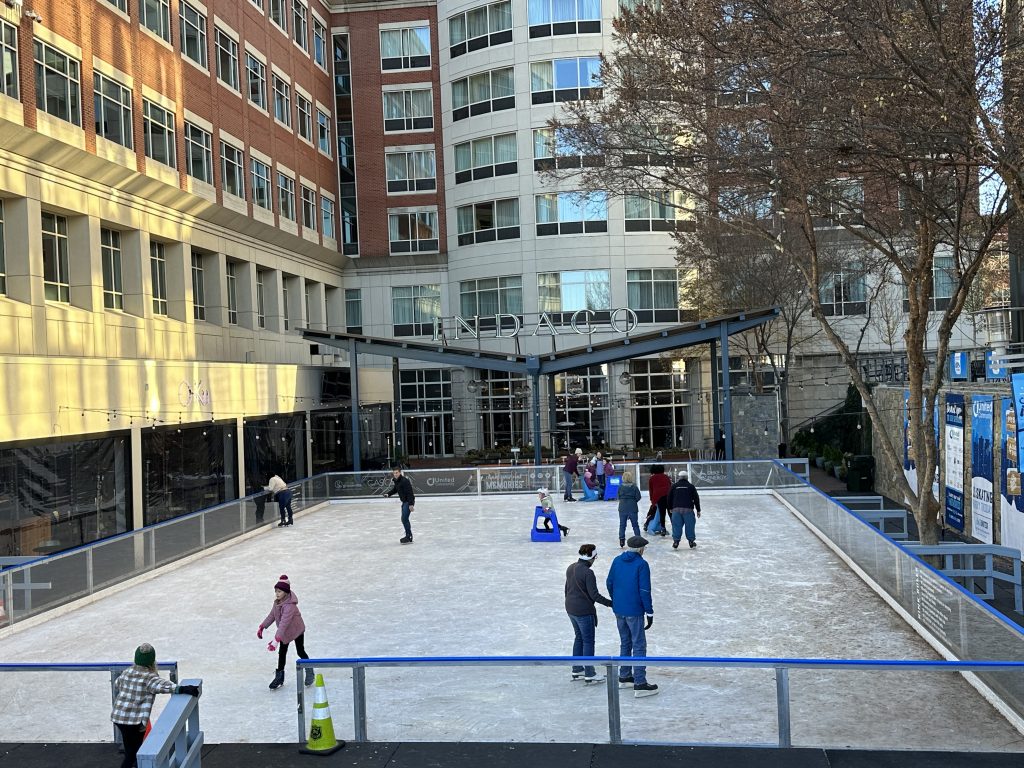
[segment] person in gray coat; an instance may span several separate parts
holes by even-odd
[[[609,607],[613,604],[610,599],[602,595],[598,589],[595,575],[591,569],[596,555],[596,547],[592,544],[583,544],[579,549],[579,560],[569,566],[566,573],[565,596],[565,608],[574,629],[573,657],[593,656],[595,652],[595,638],[597,622],[596,602]],[[583,680],[586,684],[604,681],[604,675],[598,675],[594,666],[573,666],[571,676],[572,681]]]
[[[634,482],[633,472],[627,471],[623,473],[618,494],[619,527],[618,531],[620,548],[625,546],[625,531],[627,520],[631,523],[634,536],[641,536],[638,518],[638,504],[642,497],[641,491]]]

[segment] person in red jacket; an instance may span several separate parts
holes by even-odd
[[[672,485],[671,479],[665,473],[663,465],[657,464],[651,467],[648,484],[649,498],[652,509],[656,508],[655,513],[658,519],[657,527],[652,532],[663,536],[667,535],[665,524],[666,514],[668,510],[668,501],[667,497]],[[649,515],[645,525],[652,519],[653,515]]]
[[[289,644],[294,641],[298,657],[302,659],[310,658],[304,648],[304,637],[305,625],[297,605],[298,601],[297,596],[292,591],[287,575],[283,574],[275,585],[275,599],[270,612],[259,626],[257,633],[257,638],[262,639],[264,629],[276,623],[277,627],[275,634],[274,641],[268,644],[268,650],[274,651],[274,642],[279,643],[278,654],[278,664],[275,676],[269,687],[272,691],[284,683],[284,670]],[[312,685],[315,679],[314,669],[306,666],[304,682],[306,686]]]

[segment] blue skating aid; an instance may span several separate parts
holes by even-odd
[[[531,532],[531,540],[535,542],[561,542],[561,536],[557,516],[554,509],[545,512],[543,508],[539,505],[535,507],[535,512]],[[551,518],[550,519],[553,530],[549,532],[544,530],[538,530],[538,523],[543,527],[543,520],[547,517]]]

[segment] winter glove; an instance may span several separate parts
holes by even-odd
[[[200,693],[199,687],[190,685],[179,685],[177,693],[198,697]]]
[[[276,651],[276,646],[275,646],[273,641],[269,641],[267,645],[267,651],[272,652]]]
[[[696,517],[699,518],[701,517],[701,513],[698,509],[696,512]]]
[[[263,635],[264,627],[261,625],[258,629],[257,634],[258,635],[256,635],[258,639],[262,639]]]
[[[652,627],[654,620],[653,614],[647,614],[646,618],[645,629],[646,631]]]

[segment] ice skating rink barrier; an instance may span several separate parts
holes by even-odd
[[[393,667],[405,668],[411,671],[440,667],[568,667],[587,664],[603,668],[606,678],[608,734],[609,744],[650,744],[655,742],[623,737],[619,690],[617,683],[619,666],[632,666],[637,659],[629,657],[602,656],[588,657],[507,656],[503,657],[416,657],[330,658],[299,660],[295,662],[295,679],[298,707],[298,743],[305,743],[307,733],[304,667],[349,668],[352,674],[352,705],[354,742],[372,741],[367,713],[366,669]],[[741,744],[751,746],[787,748],[793,746],[789,671],[815,669],[865,672],[896,671],[1023,675],[1024,662],[965,662],[918,660],[862,660],[828,659],[671,657],[648,657],[643,660],[647,668],[666,668],[670,667],[774,670],[777,714],[777,743]],[[565,708],[561,725],[568,731],[572,731],[571,708]],[[720,743],[672,742],[694,746],[727,746]],[[416,740],[416,734],[410,734],[409,740]],[[393,695],[393,690],[383,695]]]

